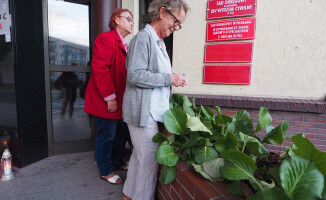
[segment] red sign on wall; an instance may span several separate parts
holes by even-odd
[[[233,84],[246,85],[250,85],[251,73],[251,64],[246,64],[242,65],[213,65],[215,66],[206,65],[204,66],[203,81],[204,84]]]
[[[252,60],[253,44],[252,42],[245,42],[241,43],[237,42],[232,42],[234,43],[209,43],[205,45],[205,62],[251,62]]]
[[[207,15],[207,20],[212,19],[223,18],[241,16],[247,16],[254,15],[256,14],[256,10],[257,0],[208,0],[207,3],[207,10],[208,8]]]
[[[253,39],[255,38],[255,30],[256,18],[242,18],[240,19],[224,20],[207,22],[207,35],[206,40],[207,42],[216,41],[236,40]]]

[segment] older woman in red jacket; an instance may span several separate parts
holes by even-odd
[[[122,106],[123,96],[126,85],[126,71],[125,62],[128,46],[124,39],[127,35],[131,33],[133,28],[133,15],[128,9],[116,9],[110,19],[109,26],[112,30],[99,35],[95,40],[93,49],[92,68],[90,80],[86,89],[85,102],[85,112],[94,115],[96,123],[98,129],[96,137],[96,157],[97,163],[100,173],[102,179],[113,184],[120,184],[124,181],[118,175],[114,173],[114,168],[122,168],[127,169],[127,165],[122,161],[124,147],[124,143],[122,133],[117,132],[117,127],[118,123],[122,123]]]

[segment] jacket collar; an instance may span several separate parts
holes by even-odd
[[[122,41],[122,36],[119,36],[121,35],[117,32],[118,31],[114,29],[113,31],[115,32],[116,38],[118,42],[118,46],[121,48],[127,53],[127,50],[126,50]]]

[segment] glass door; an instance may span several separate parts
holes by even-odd
[[[45,61],[47,69],[46,73],[47,95],[48,93],[47,103],[48,111],[49,153],[50,155],[88,151],[93,149],[92,134],[89,116],[84,111],[84,96],[88,77],[90,74],[90,67],[88,63],[90,59],[89,35],[89,5],[86,5],[57,0],[47,0],[47,29],[45,37],[45,46],[47,50]]]

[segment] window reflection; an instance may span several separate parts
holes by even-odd
[[[84,99],[83,89],[86,79],[86,73],[66,72],[50,72],[51,82],[52,115],[53,127],[53,139],[54,143],[58,143],[65,142],[82,140],[91,139],[91,134],[90,127],[88,124],[89,119],[87,113],[84,112]]]
[[[77,63],[78,66],[86,66],[89,59],[89,25],[88,6],[60,1],[52,0],[48,0],[48,13],[49,35],[49,65],[70,65],[73,63]]]

